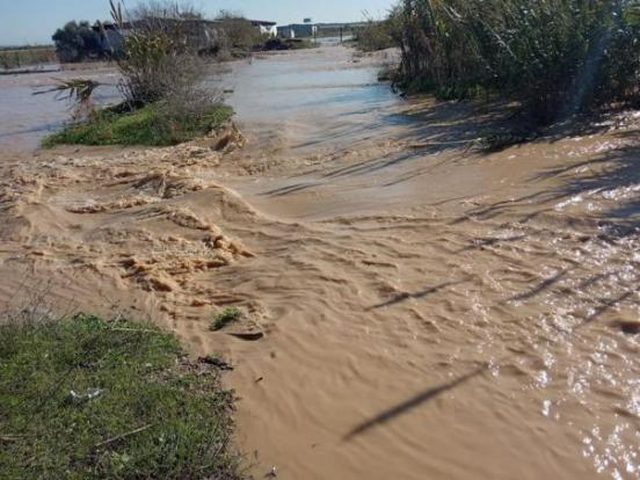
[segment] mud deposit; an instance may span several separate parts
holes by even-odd
[[[238,442],[258,479],[275,468],[279,479],[425,479],[640,478],[640,390],[639,204],[638,131],[632,114],[590,133],[557,135],[485,156],[464,148],[486,124],[486,116],[465,106],[400,101],[378,89],[371,59],[354,63],[349,52],[336,47],[269,57],[241,67],[229,79],[248,145],[219,152],[215,138],[167,150],[62,150],[31,155],[3,155],[0,190],[0,299],[15,303],[25,282],[45,281],[60,302],[102,312],[111,308],[150,317],[179,333],[196,355],[223,353],[236,368],[227,379],[238,392]],[[229,305],[242,309],[244,318],[215,333],[209,330],[213,316]],[[302,75],[293,89],[266,80],[293,70]]]

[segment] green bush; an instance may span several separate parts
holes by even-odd
[[[218,23],[220,42],[218,56],[222,58],[242,57],[250,54],[253,50],[260,49],[268,38],[262,35],[257,29],[253,27],[252,23],[240,14],[222,10],[215,19]]]
[[[122,78],[119,86],[127,102],[132,106],[146,105],[171,98],[176,102],[182,100],[195,106],[204,105],[208,108],[218,100],[217,92],[207,91],[201,85],[208,72],[207,65],[198,53],[207,34],[204,27],[200,22],[201,14],[190,8],[183,8],[177,3],[151,1],[139,4],[133,11],[122,10],[122,4],[111,1],[112,16],[114,23],[124,39],[123,54],[116,59]]]
[[[209,36],[200,13],[190,8],[183,8],[176,3],[150,1],[139,5],[132,11],[123,10],[121,3],[110,0],[111,12],[116,30],[120,30],[123,40],[122,53],[115,58],[122,78],[118,85],[124,99],[123,105],[114,108],[96,111],[91,98],[93,91],[102,85],[92,80],[76,79],[61,81],[55,88],[39,93],[56,92],[76,101],[73,119],[83,119],[69,125],[60,132],[45,139],[44,147],[62,144],[111,145],[174,145],[210,132],[230,118],[233,110],[223,105],[221,93],[216,89],[203,85],[209,68],[198,52]]]

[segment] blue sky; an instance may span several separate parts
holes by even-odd
[[[108,0],[0,0],[0,45],[16,45],[40,43],[51,43],[50,37],[57,28],[72,19],[94,21],[98,19],[105,20],[109,18]],[[311,17],[314,22],[355,21],[362,20],[364,11],[377,18],[383,16],[395,0],[321,0],[311,1],[289,0],[192,0],[188,3],[204,11],[207,15],[212,16],[221,9],[243,12],[248,17],[255,19],[276,21],[281,24],[301,22],[304,17]],[[138,3],[134,0],[127,0],[125,4],[132,6]]]

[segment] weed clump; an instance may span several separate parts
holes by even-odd
[[[377,21],[369,19],[366,24],[355,31],[355,40],[357,48],[365,52],[370,52],[382,50],[399,46],[402,40],[402,35],[401,10],[398,5],[390,11],[388,16],[385,20]]]
[[[211,326],[211,331],[218,331],[224,328],[230,324],[239,321],[242,317],[242,311],[234,307],[230,307],[215,316]]]

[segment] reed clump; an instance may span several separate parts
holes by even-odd
[[[536,124],[549,123],[563,116],[620,102],[637,102],[640,98],[639,80],[640,60],[640,1],[633,0],[402,0],[400,12],[402,63],[396,79],[397,86],[408,92],[430,92],[443,99],[461,99],[479,97],[494,97],[518,102]]]

